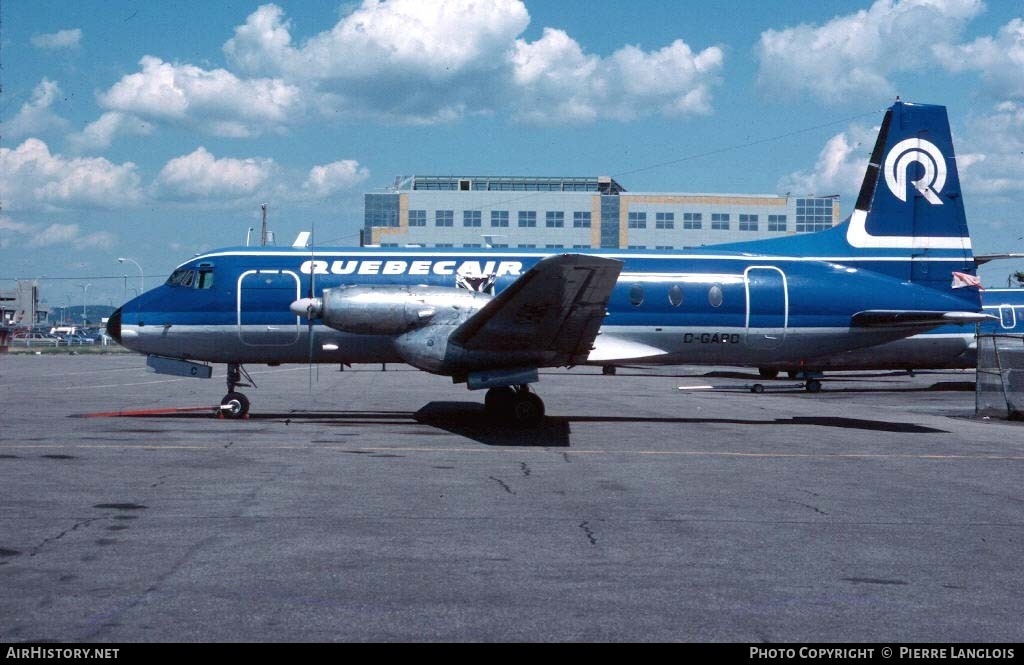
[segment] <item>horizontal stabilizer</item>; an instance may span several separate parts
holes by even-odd
[[[609,299],[623,265],[621,261],[593,256],[567,254],[545,258],[536,264],[461,325],[450,337],[451,342],[473,351],[531,351],[555,353],[567,364],[578,364],[585,361],[605,316]]]
[[[995,318],[984,313],[964,311],[927,311],[905,310],[866,310],[853,315],[851,325],[855,327],[899,327],[924,328],[950,324],[974,324]]]
[[[1013,259],[1019,259],[1024,258],[1024,253],[1004,253],[1000,254],[975,255],[974,260],[976,265],[982,265],[994,260]]]

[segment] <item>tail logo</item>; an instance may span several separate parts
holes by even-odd
[[[914,162],[920,164],[924,171],[924,176],[909,183],[932,205],[943,205],[938,195],[945,183],[947,175],[947,166],[941,151],[932,143],[926,140],[917,138],[908,138],[894,145],[886,157],[884,165],[886,183],[894,195],[906,203],[908,172]]]

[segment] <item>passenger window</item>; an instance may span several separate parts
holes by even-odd
[[[629,297],[631,304],[635,307],[640,306],[644,300],[644,290],[642,284],[635,284],[630,287]]]
[[[723,304],[723,291],[721,285],[715,284],[709,289],[708,296],[708,300],[710,305],[717,308]]]
[[[683,295],[682,288],[678,285],[674,285],[669,289],[668,296],[670,304],[674,307],[679,307],[683,300]]]

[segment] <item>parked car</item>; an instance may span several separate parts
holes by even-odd
[[[14,334],[11,344],[16,345],[29,347],[34,346],[58,346],[61,342],[60,338],[46,333],[32,332],[20,332]]]

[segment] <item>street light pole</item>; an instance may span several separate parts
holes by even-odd
[[[131,258],[125,257],[120,257],[117,259],[119,263],[123,263],[126,261],[133,263],[140,271],[140,293],[145,292],[144,285],[144,275],[143,270],[140,264],[135,260]]]
[[[91,287],[91,284],[79,284],[79,288],[83,288],[83,325],[87,324],[86,305],[86,295],[89,287]]]

